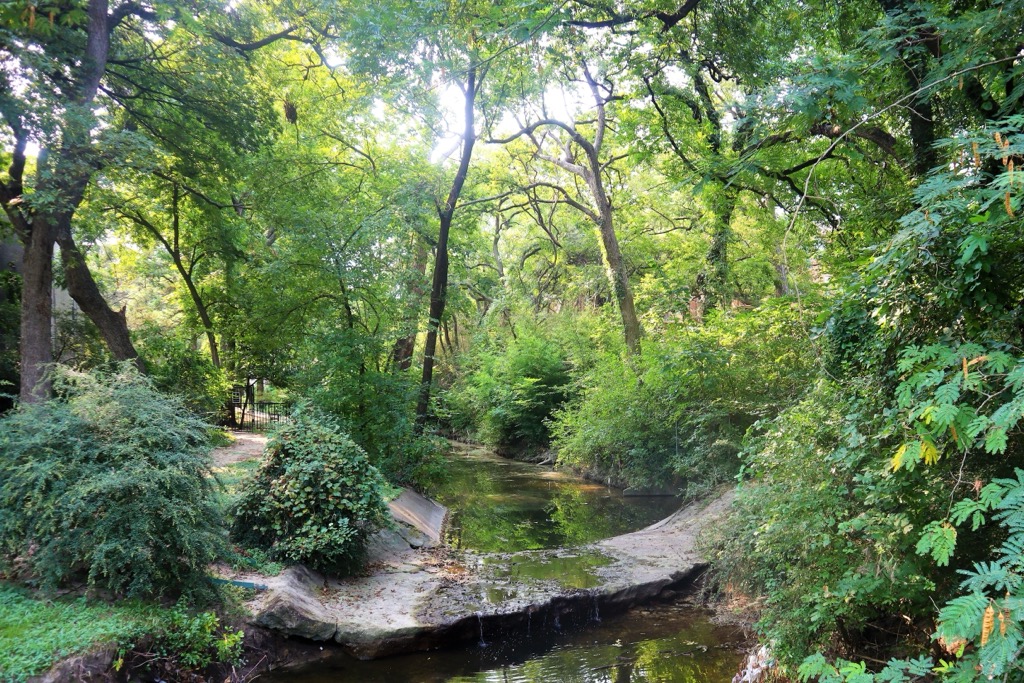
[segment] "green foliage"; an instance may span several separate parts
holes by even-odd
[[[295,379],[310,402],[338,422],[349,437],[365,451],[371,463],[391,481],[423,488],[443,474],[442,444],[431,438],[416,433],[412,410],[417,385],[406,375],[378,370],[369,365],[368,358],[374,355],[379,341],[367,338],[350,330],[335,330],[307,340],[309,353],[315,357],[315,362]]]
[[[176,399],[161,394],[128,363],[110,372],[82,373],[56,367],[53,382],[60,398],[42,404],[24,406],[5,417],[0,425],[0,547],[6,559],[28,567],[34,580],[48,589],[83,579],[90,585],[130,596],[161,595],[209,588],[204,572],[223,544],[218,511],[213,501],[205,424],[191,415]]]
[[[869,672],[863,664],[839,659],[833,664],[820,654],[809,657],[799,667],[800,681],[815,680],[824,683],[906,683],[920,676],[933,676],[936,680],[957,682],[998,679],[1018,682],[1024,674],[1024,634],[1020,628],[1024,616],[1024,470],[1016,469],[1015,478],[997,479],[985,486],[979,496],[984,503],[974,506],[974,515],[990,509],[1008,535],[996,550],[994,561],[975,562],[972,569],[960,571],[965,578],[960,584],[962,594],[949,600],[938,613],[938,624],[933,638],[945,652],[937,663],[931,656],[903,660],[893,659],[878,673]]]
[[[300,408],[289,422],[270,438],[264,459],[254,476],[243,488],[240,498],[233,508],[232,537],[242,543],[266,550],[276,559],[306,564],[314,568],[331,571],[351,569],[360,558],[366,538],[387,521],[387,509],[383,499],[385,480],[369,461],[364,451],[349,438],[331,417],[307,408]]]
[[[111,358],[97,327],[77,309],[66,311],[58,310],[54,312],[54,327],[55,361],[81,371],[109,365]]]
[[[0,681],[17,683],[44,672],[62,658],[85,652],[98,645],[127,645],[143,635],[152,624],[152,610],[138,603],[127,603],[112,605],[87,601],[83,598],[55,600],[42,600],[33,598],[28,591],[0,582]]]
[[[552,437],[563,463],[629,483],[683,482],[698,492],[746,468],[736,516],[714,550],[725,577],[768,596],[760,629],[790,666],[818,649],[829,655],[806,660],[804,675],[865,681],[926,675],[925,659],[894,662],[884,671],[831,657],[884,659],[924,651],[940,603],[942,623],[992,662],[1009,662],[1017,641],[979,643],[988,607],[1016,610],[1006,539],[1010,477],[1024,458],[1020,419],[1024,411],[1024,239],[1020,186],[1024,163],[1024,65],[1020,60],[1022,0],[993,3],[717,3],[713,13],[660,0],[635,3],[371,3],[338,13],[330,2],[298,13],[261,3],[152,2],[119,8],[99,96],[74,102],[79,84],[90,83],[81,3],[0,2],[4,63],[0,71],[1,143],[9,216],[72,225],[94,260],[111,245],[110,282],[177,279],[179,290],[149,288],[149,306],[132,305],[164,329],[183,328],[179,343],[143,332],[157,386],[180,392],[195,411],[210,415],[223,399],[223,378],[189,349],[202,335],[238,377],[261,377],[313,401],[336,419],[373,464],[397,481],[421,483],[439,473],[436,442],[419,438],[411,413],[418,387],[395,343],[423,331],[430,250],[447,271],[439,369],[455,368],[442,410],[450,426],[506,448],[545,446]],[[553,98],[590,80],[599,107],[589,115],[568,97],[564,119],[577,138],[546,125],[508,145],[477,145],[461,196],[445,198],[457,165],[426,155],[460,123],[439,96],[468,73],[476,77],[478,128],[499,139],[513,122],[562,115]],[[277,536],[264,545],[281,560],[356,538],[356,531],[286,517],[324,502],[309,464],[286,486],[288,463],[279,452],[278,470],[244,497],[250,506],[279,483],[288,496],[272,505],[282,533],[309,537],[284,550]],[[616,284],[609,283],[591,212],[610,210],[646,334],[642,355],[626,358],[617,343]],[[51,435],[39,450],[93,452],[77,440],[87,418],[48,407],[35,414]],[[70,462],[32,455],[17,473],[64,487]],[[16,149],[26,140],[47,150],[20,172]],[[593,139],[602,166],[587,180],[582,139]],[[447,253],[436,238],[437,215],[455,212]],[[79,359],[100,358],[84,327],[74,328]],[[827,322],[811,331],[818,292],[834,299]],[[238,46],[284,28],[288,35],[257,50]],[[303,444],[311,463],[334,462],[319,444]],[[345,62],[321,70],[317,56],[347,54]],[[57,527],[40,501],[39,523]],[[959,571],[975,572],[964,596]]]
[[[165,681],[193,680],[192,676],[214,663],[238,664],[241,658],[243,633],[226,628],[214,612],[192,613],[180,605],[170,608],[136,601],[109,603],[88,600],[84,597],[44,600],[23,589],[0,582],[0,679],[6,683],[17,683],[44,672],[62,659],[106,646],[115,648],[118,654],[111,667],[116,671],[137,668]]]
[[[813,365],[799,311],[784,300],[770,303],[752,312],[714,314],[703,327],[679,327],[667,330],[663,340],[646,340],[642,357],[633,361],[635,367],[623,363],[618,356],[607,355],[579,379],[580,396],[557,414],[553,426],[560,462],[575,467],[594,470],[635,485],[656,484],[681,476],[692,494],[716,485],[735,475],[740,463],[737,455],[743,435],[750,426],[794,401],[804,390]]]
[[[548,421],[567,399],[571,390],[568,360],[564,349],[556,339],[543,337],[537,329],[519,329],[517,336],[488,345],[482,344],[474,348],[472,355],[463,359],[465,365],[460,381],[447,391],[443,399],[447,419],[455,430],[475,429],[483,443],[502,449],[523,450],[547,447],[550,438]]]
[[[934,479],[918,480],[894,496],[889,480],[862,471],[864,451],[871,446],[870,429],[879,425],[871,416],[877,414],[877,385],[843,386],[821,381],[802,401],[764,425],[764,433],[750,441],[743,454],[747,462],[745,474],[754,480],[741,488],[734,513],[708,544],[721,579],[751,593],[767,595],[759,629],[784,663],[796,662],[818,650],[834,648],[839,639],[870,643],[894,611],[912,621],[929,613],[936,577],[928,574],[913,552],[915,526],[928,519],[928,488],[935,485]]]
[[[230,384],[224,372],[213,365],[207,353],[197,351],[181,337],[156,329],[146,329],[140,335],[139,351],[146,360],[147,371],[153,382],[161,391],[178,396],[189,409],[206,420],[216,422],[221,416],[230,392]]]
[[[1024,404],[1024,367],[1021,358],[1021,266],[1024,256],[1019,219],[1002,180],[1008,173],[987,174],[984,158],[1017,153],[1017,146],[969,135],[943,143],[963,150],[968,167],[937,168],[914,193],[917,206],[900,220],[900,230],[846,288],[825,330],[829,364],[836,380],[784,415],[746,453],[752,481],[741,494],[738,513],[719,542],[717,556],[725,575],[769,596],[760,626],[765,637],[777,643],[781,659],[790,666],[807,656],[799,672],[806,681],[906,681],[931,668],[938,677],[962,682],[992,675],[1018,680],[1017,571],[1021,547],[1011,522],[1018,504],[1008,493],[1021,485],[1009,476],[1024,456],[1019,424]],[[938,664],[927,658],[894,660],[881,672],[855,660],[922,653],[930,649],[942,651]],[[811,516],[820,527],[804,540],[787,535],[786,527],[805,529]],[[988,123],[997,130],[1020,129],[1019,115]],[[912,625],[901,638],[885,634],[892,622]],[[827,427],[800,430],[801,414],[816,416],[811,422]],[[995,507],[1004,528],[986,522]],[[817,512],[798,503],[816,499]],[[757,555],[755,569],[739,565]]]
[[[191,613],[179,607],[162,616],[160,626],[153,640],[151,651],[146,653],[146,668],[151,674],[155,673],[165,680],[191,680],[190,673],[198,672],[215,663],[237,664],[241,662],[244,632],[230,630],[223,626],[219,617],[213,612]]]

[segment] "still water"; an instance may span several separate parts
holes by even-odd
[[[476,645],[361,662],[340,653],[301,670],[263,675],[259,683],[509,683],[728,683],[739,667],[745,635],[735,628],[713,625],[708,612],[686,604],[660,604],[633,609],[624,615],[603,616],[596,610],[580,624],[529,623],[526,632],[491,633],[483,629]],[[448,542],[454,547],[483,552],[508,552],[578,545],[640,529],[673,513],[680,504],[672,497],[624,497],[618,490],[584,481],[548,468],[504,459],[484,449],[456,445],[447,483],[431,494],[451,509]],[[556,579],[568,586],[584,589],[594,586],[592,569],[610,560],[581,549],[561,557],[516,562],[514,571],[534,579]],[[508,594],[490,596],[497,603],[515,593],[515,576],[508,576]]]
[[[625,614],[558,633],[540,624],[528,634],[483,634],[487,645],[407,655],[366,662],[342,656],[317,664],[314,669],[262,676],[258,683],[578,683],[730,683],[742,660],[743,633],[734,627],[715,626],[705,611],[685,605],[673,604],[636,608]]]
[[[486,552],[509,552],[577,545],[641,529],[669,515],[679,507],[679,501],[672,497],[626,497],[617,489],[585,481],[545,467],[502,458],[485,449],[458,444],[450,460],[450,473],[443,485],[431,495],[451,509],[448,541],[454,547]]]

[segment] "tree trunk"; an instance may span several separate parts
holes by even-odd
[[[933,106],[928,93],[924,93],[917,98],[912,99],[907,105],[911,143],[913,147],[915,175],[924,177],[937,163],[937,151],[934,146],[937,139]],[[907,91],[912,92],[918,90],[925,82],[929,69],[927,49],[938,57],[938,34],[921,23],[920,28],[900,46],[900,55]],[[886,13],[904,12],[911,4],[908,0],[879,0],[879,4]]]
[[[187,286],[195,304],[202,324],[203,324],[210,351],[211,360],[215,368],[220,369],[221,363],[216,335],[208,311],[192,281],[190,278],[187,282]]]
[[[451,212],[443,212],[440,221],[439,236],[435,257],[428,317],[428,327],[425,341],[423,366],[420,391],[416,412],[417,424],[422,425],[428,412],[433,371],[437,341],[437,332],[446,302],[448,267],[448,259],[447,244],[452,218]],[[463,151],[463,158],[468,161],[468,155]]]
[[[115,311],[108,306],[93,278],[85,262],[84,256],[79,250],[72,237],[69,229],[59,230],[57,241],[60,248],[68,292],[79,307],[98,328],[112,355],[117,361],[132,360],[143,373],[145,369],[140,357],[131,340],[127,325],[125,310]]]
[[[179,253],[172,253],[172,259],[177,270],[185,283],[203,327],[209,345],[211,360],[215,368],[221,369],[221,363],[217,339],[211,317],[207,308],[190,274],[182,262]]]
[[[602,207],[599,230],[608,274],[623,324],[625,342],[629,353],[635,355],[640,353],[641,327],[635,310],[634,299],[629,282],[628,273],[624,263],[614,229],[611,206]]]
[[[234,338],[225,336],[221,341],[221,346],[225,351],[226,358],[225,363],[226,374],[233,387],[237,368],[236,345]],[[222,408],[224,424],[232,428],[236,428],[239,426],[235,414],[232,389],[227,398]]]
[[[192,259],[190,266],[186,268],[181,258],[180,241],[180,213],[179,209],[180,195],[178,184],[173,183],[172,208],[173,248],[169,250],[176,268],[184,281],[195,306],[207,338],[212,362],[215,368],[221,368],[218,345],[214,328],[208,309],[199,292],[192,278],[192,270],[197,259]],[[153,230],[166,248],[170,246],[159,234],[154,226]]]
[[[62,116],[60,146],[55,166],[49,166],[49,149],[42,148],[37,160],[38,193],[54,192],[59,209],[51,215],[36,214],[27,228],[22,228],[20,235],[25,245],[24,268],[24,285],[21,314],[21,400],[28,404],[49,398],[51,386],[45,377],[46,364],[53,362],[52,337],[52,261],[55,241],[60,247],[68,291],[82,310],[97,326],[115,358],[140,360],[129,337],[123,312],[114,312],[105,303],[71,235],[71,219],[99,162],[91,156],[92,144],[90,136],[94,121],[91,108],[107,65],[110,37],[107,0],[90,0],[87,9],[87,37],[85,49],[68,93],[72,96]],[[12,182],[3,194],[13,193],[5,202],[20,196],[24,163],[16,159],[12,169]]]
[[[425,274],[428,257],[427,245],[419,235],[415,235],[415,253],[413,267],[415,279],[409,288],[409,293],[413,299],[406,322],[411,329],[405,337],[396,340],[392,353],[392,357],[395,369],[399,371],[406,371],[410,368],[415,349],[416,335],[416,309],[422,296],[426,293],[422,287],[421,280]]]
[[[446,302],[448,278],[448,239],[456,205],[467,177],[473,149],[476,141],[474,112],[477,89],[477,66],[471,66],[468,71],[465,90],[464,125],[460,163],[444,206],[439,206],[439,235],[436,250],[430,300],[428,326],[425,344],[423,368],[420,391],[416,412],[416,422],[419,428],[423,426],[428,412],[437,340],[437,332],[443,315]]]
[[[494,222],[494,235],[492,239],[492,253],[495,263],[495,268],[498,274],[502,286],[504,289],[507,285],[505,277],[505,272],[503,260],[500,251],[500,240],[502,229],[502,219],[500,211],[495,213]]]
[[[52,304],[54,232],[50,224],[36,219],[25,247],[22,268],[23,284],[21,309],[20,364],[21,381],[20,386],[20,401],[25,404],[41,402],[49,398],[51,387],[47,374],[47,366],[53,362],[52,333]]]
[[[711,243],[705,258],[705,266],[697,276],[694,288],[694,294],[690,302],[690,313],[696,320],[701,321],[707,309],[723,305],[731,299],[728,282],[728,247],[731,236],[731,220],[736,202],[736,193],[728,190],[716,204],[716,214]]]
[[[630,355],[639,355],[640,349],[641,328],[636,312],[628,275],[614,228],[614,217],[612,205],[604,186],[601,173],[602,165],[599,158],[600,150],[599,144],[602,136],[598,134],[594,144],[584,147],[590,165],[584,169],[583,176],[590,190],[597,209],[597,225],[602,247],[602,253],[614,297],[619,309],[623,325],[624,340]],[[605,121],[604,106],[595,89],[595,100],[599,105],[598,109],[599,133],[603,132]]]
[[[785,256],[781,245],[777,245],[775,252],[776,258],[773,263],[774,268],[776,272],[775,285],[775,295],[781,297],[790,295],[789,280],[789,272],[786,265]]]

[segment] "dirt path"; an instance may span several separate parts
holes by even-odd
[[[262,453],[267,441],[266,436],[242,431],[233,431],[231,435],[235,438],[235,442],[228,446],[214,448],[212,455],[215,467],[222,467],[229,464],[259,457]]]

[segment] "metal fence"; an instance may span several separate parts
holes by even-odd
[[[266,431],[274,428],[281,423],[289,420],[292,409],[290,404],[274,402],[252,402],[240,401],[233,402],[234,420],[237,428],[245,431],[256,432]]]

